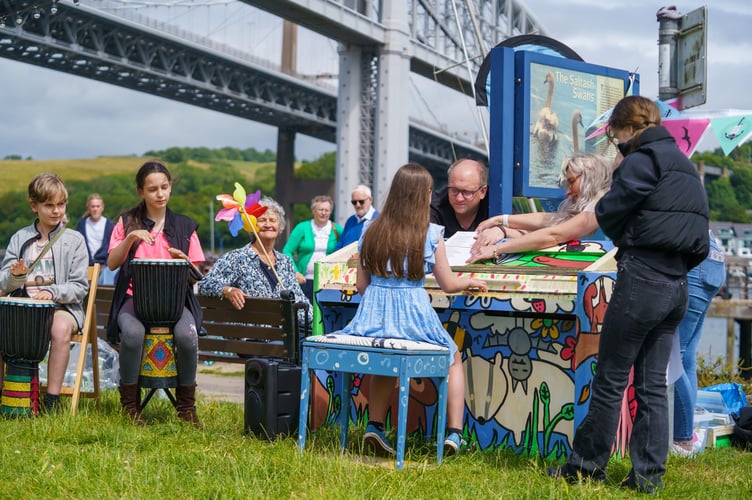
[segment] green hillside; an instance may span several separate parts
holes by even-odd
[[[19,228],[32,222],[34,217],[28,206],[27,185],[34,175],[43,172],[54,172],[64,180],[69,192],[68,217],[72,228],[85,211],[86,198],[93,192],[100,193],[105,200],[105,215],[114,219],[123,211],[130,208],[139,202],[135,187],[135,175],[138,169],[147,159],[142,157],[101,157],[92,159],[70,160],[0,160],[0,248],[4,248],[11,235]],[[206,250],[213,248],[210,241],[212,220],[211,207],[217,193],[232,193],[234,182],[239,182],[250,191],[261,189],[263,194],[274,196],[274,162],[221,161],[206,163],[189,160],[176,164],[167,163],[173,176],[173,195],[169,205],[173,210],[190,216],[199,222],[199,235]],[[215,228],[215,249],[232,248],[246,243],[248,238],[234,238],[227,232],[227,223],[216,223]],[[213,203],[213,214],[222,207],[217,203]]]
[[[146,157],[101,157],[89,159],[33,160],[0,160],[0,195],[13,191],[26,191],[29,182],[34,175],[43,172],[53,172],[57,174],[67,183],[71,181],[90,181],[99,177],[117,174],[125,174],[135,178],[135,173],[147,158]],[[240,177],[237,181],[252,183],[258,180],[263,169],[274,169],[274,162],[262,162],[226,161],[230,166],[237,167]],[[190,160],[186,164],[207,170],[212,167],[212,163],[202,163]]]
[[[259,190],[265,195],[275,197],[275,154],[270,151],[259,152],[252,148],[241,150],[231,148],[211,149],[201,147],[197,148],[170,148],[164,151],[149,151],[142,157],[103,157],[88,159],[60,160],[32,160],[10,159],[0,160],[0,248],[4,248],[13,232],[35,220],[28,206],[27,186],[30,180],[39,172],[54,172],[64,180],[69,192],[68,215],[72,228],[84,213],[87,196],[95,192],[101,194],[105,203],[105,215],[113,219],[139,202],[135,186],[135,174],[144,162],[152,158],[163,159],[173,175],[173,187],[170,207],[175,211],[190,216],[199,223],[199,235],[204,249],[218,252],[243,245],[248,241],[247,235],[231,236],[225,222],[213,223],[214,214],[222,207],[214,200],[218,194],[233,192],[235,182],[241,183],[249,193]],[[327,153],[313,161],[296,164],[296,177],[312,179],[334,179],[335,153]],[[290,214],[293,224],[310,217],[310,209],[305,205],[296,206],[294,213]],[[215,237],[212,246],[211,235],[212,224]]]

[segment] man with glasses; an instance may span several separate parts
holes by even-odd
[[[345,224],[343,231],[335,249],[338,250],[359,239],[365,222],[377,218],[378,212],[372,205],[372,194],[371,189],[367,186],[360,184],[353,189],[351,196],[351,200],[355,213],[348,218]]]
[[[458,231],[475,231],[480,222],[488,218],[487,180],[488,176],[487,168],[480,162],[469,159],[462,159],[453,163],[448,169],[448,185],[434,192],[432,196],[430,221],[445,227],[444,237],[448,238]]]

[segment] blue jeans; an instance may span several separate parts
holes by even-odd
[[[696,349],[701,336],[703,323],[712,298],[717,294],[724,281],[725,275],[725,266],[723,261],[717,260],[712,260],[714,250],[719,251],[711,237],[711,253],[701,264],[691,270],[687,276],[689,295],[689,302],[687,311],[678,328],[682,359],[683,373],[675,383],[674,392],[674,405],[673,439],[677,441],[687,441],[692,439],[694,426],[694,414],[697,392]]]
[[[634,365],[634,385],[637,402],[637,412],[632,431],[629,448],[633,467],[629,477],[640,489],[650,485],[661,488],[668,448],[667,435],[669,426],[666,373],[674,335],[688,305],[686,277],[672,277],[656,271],[627,253],[619,261],[615,288],[607,310],[600,339],[597,370],[592,385],[592,394],[587,415],[576,431],[568,464],[590,475],[599,471],[605,472],[611,453],[620,416],[622,397],[628,382],[630,369]]]

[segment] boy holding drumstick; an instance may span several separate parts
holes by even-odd
[[[68,202],[68,192],[62,180],[55,174],[43,173],[34,177],[28,187],[30,209],[38,216],[36,221],[16,232],[9,241],[0,271],[0,289],[4,295],[14,295],[40,300],[55,301],[56,307],[52,326],[48,370],[48,387],[44,399],[44,407],[50,411],[58,406],[61,389],[69,356],[71,334],[80,330],[84,322],[83,301],[88,290],[88,255],[84,238],[80,233],[66,228],[63,222]]]

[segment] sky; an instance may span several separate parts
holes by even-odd
[[[189,105],[7,59],[0,58],[0,98],[3,104],[3,116],[0,122],[0,158],[13,154],[36,159],[77,158],[137,154],[177,146],[276,149],[276,130],[271,127]],[[588,62],[632,71],[637,69],[641,77],[641,94],[654,98],[658,95],[658,25],[655,12],[666,3],[641,0],[525,0],[527,5],[550,36],[568,45]],[[752,47],[748,33],[752,20],[752,3],[747,0],[708,0],[707,103],[697,110],[739,109],[752,111],[752,95],[748,87]],[[174,7],[166,12],[142,7],[144,2],[124,0],[115,3],[129,12],[159,18],[219,41],[247,49],[255,55],[279,62],[281,22],[252,8],[236,3],[215,4],[209,14],[203,7],[189,9]],[[479,114],[469,98],[437,88],[420,77],[412,76],[406,87],[410,93],[411,116],[472,139],[480,136]],[[301,29],[297,68],[304,73],[337,73],[337,44]],[[298,135],[295,153],[298,159],[312,160],[325,151],[334,151],[335,145]],[[697,150],[718,147],[709,132]],[[698,3],[676,5],[680,12],[687,13],[703,5]],[[500,41],[488,41],[492,47]]]

